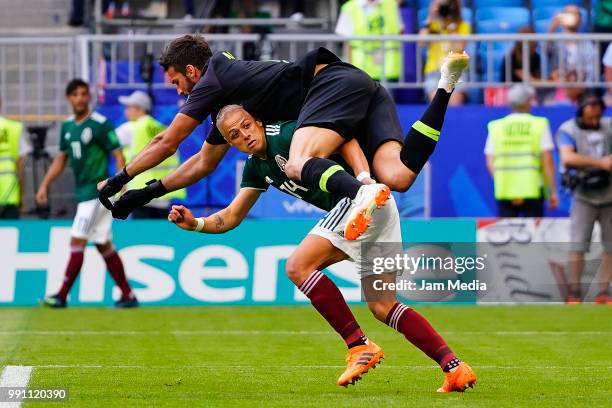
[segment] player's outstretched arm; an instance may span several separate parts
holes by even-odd
[[[207,217],[195,218],[189,209],[183,206],[178,205],[174,205],[168,217],[169,221],[186,230],[207,233],[224,233],[238,226],[248,213],[257,200],[262,191],[249,188],[243,188],[234,199],[229,206]]]
[[[339,152],[348,165],[350,166],[354,174],[358,180],[366,184],[374,183],[374,181],[371,177],[369,164],[363,152],[356,139],[352,139],[342,145]]]
[[[54,159],[38,189],[36,196],[36,202],[40,205],[45,205],[48,201],[48,187],[56,178],[60,176],[64,169],[66,165],[67,161],[67,154],[61,150]]]
[[[230,146],[226,144],[220,145],[213,145],[205,142],[201,150],[172,172],[160,181],[156,180],[151,180],[144,188],[131,190],[122,195],[113,205],[112,211],[113,217],[120,219],[125,219],[137,208],[144,206],[152,200],[163,196],[169,192],[177,190],[189,186],[211,173],[222,159]]]
[[[225,155],[230,146],[227,144],[216,145],[204,142],[201,150],[196,154],[191,157],[171,173],[164,177],[161,181],[167,191],[175,191],[193,184],[212,173],[216,168]]]
[[[198,125],[198,121],[186,115],[178,113],[168,128],[153,138],[149,144],[121,171],[112,177],[98,184],[99,196],[100,200],[108,209],[112,210],[113,206],[110,202],[110,198],[120,191],[124,185],[128,183],[132,178],[146,170],[151,169],[175,153],[179,145]]]

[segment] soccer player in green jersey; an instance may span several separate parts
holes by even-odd
[[[329,212],[311,231],[287,260],[286,271],[289,278],[342,338],[348,347],[347,367],[336,382],[342,386],[355,383],[370,369],[380,362],[384,355],[383,350],[364,334],[338,288],[321,270],[330,265],[346,259],[353,260],[362,280],[369,308],[377,319],[403,334],[405,338],[440,365],[446,379],[437,392],[463,391],[476,383],[476,376],[470,366],[459,360],[446,343],[425,318],[412,309],[397,301],[394,292],[386,291],[383,297],[367,297],[367,289],[373,279],[384,279],[390,282],[395,282],[395,273],[374,274],[362,252],[362,243],[382,242],[387,244],[377,248],[377,256],[394,257],[402,240],[398,210],[393,198],[372,216],[373,224],[356,240],[349,240],[344,234],[344,224],[355,204],[348,198],[297,183],[286,176],[286,166],[296,122],[282,122],[266,125],[256,120],[239,105],[227,105],[218,112],[216,124],[227,142],[250,155],[244,167],[240,191],[228,207],[206,218],[194,218],[190,210],[182,206],[174,206],[167,219],[184,229],[207,233],[222,233],[237,227],[260,196],[270,185]],[[361,149],[352,151],[351,155],[366,158]],[[354,172],[362,169],[351,166]]]
[[[120,169],[126,164],[112,123],[102,115],[89,109],[90,97],[88,84],[80,79],[73,79],[66,87],[66,97],[73,110],[73,115],[61,125],[59,151],[43,180],[36,195],[37,204],[44,205],[48,202],[48,187],[63,171],[67,163],[71,165],[75,178],[76,190],[75,194],[78,202],[77,211],[71,231],[70,254],[62,286],[57,294],[45,298],[42,303],[51,307],[65,307],[68,294],[83,264],[85,247],[88,241],[93,242],[102,256],[111,275],[122,293],[121,298],[114,304],[118,307],[136,307],[138,303],[126,278],[122,262],[112,243],[112,214],[97,201],[97,183],[107,178],[108,161],[109,153],[113,155]]]

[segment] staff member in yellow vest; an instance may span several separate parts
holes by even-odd
[[[398,0],[349,0],[342,6],[335,30],[336,34],[344,36],[360,36],[399,35],[403,30],[403,26],[400,18]],[[402,67],[402,61],[401,42],[395,41],[385,41],[383,47],[380,41],[349,41],[349,48],[350,52],[349,59],[352,64],[368,73],[373,79],[383,81],[398,81]]]
[[[27,137],[23,124],[0,116],[0,219],[15,219],[19,218],[19,209],[23,202],[23,171],[26,156],[31,152],[31,147],[27,141]]]
[[[130,96],[119,96],[119,102],[125,106],[125,115],[128,121],[116,129],[117,134],[125,156],[128,162],[134,157],[158,134],[164,130],[165,126],[153,118],[150,114],[152,106],[151,99],[147,93],[140,91],[135,91]],[[187,190],[182,189],[168,193],[162,197],[153,200],[145,206],[136,209],[132,214],[134,218],[153,218],[166,219],[168,214],[172,199],[185,199]],[[166,159],[156,167],[146,171],[128,183],[128,189],[139,189],[145,187],[147,181],[154,179],[159,180],[177,168],[179,163],[178,153]]]
[[[552,153],[554,147],[548,119],[530,114],[531,101],[534,96],[534,88],[521,84],[512,86],[508,94],[508,100],[512,108],[512,113],[502,119],[494,120],[488,124],[488,136],[485,148],[487,166],[494,179],[495,198],[498,206],[498,216],[503,217],[542,217],[544,213],[544,197],[547,192],[550,209],[557,208],[558,202]]]

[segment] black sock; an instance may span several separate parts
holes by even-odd
[[[437,143],[447,109],[451,94],[442,89],[438,89],[432,101],[420,120],[414,123],[406,137],[400,155],[401,160],[409,169],[418,174],[433,152]]]
[[[440,131],[442,127],[449,102],[452,94],[441,88],[439,88],[427,109],[420,119],[420,121],[436,130]]]
[[[342,167],[332,160],[314,157],[308,160],[304,165],[301,174],[301,179],[302,183],[310,188],[315,188],[329,193],[336,194],[353,199],[355,198],[359,189],[363,184],[343,169]]]
[[[363,345],[365,345],[367,342],[367,338],[365,335],[360,337],[355,341],[348,344],[347,345],[349,349],[350,349],[356,346]]]

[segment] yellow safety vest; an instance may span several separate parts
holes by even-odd
[[[541,138],[549,123],[546,118],[538,117],[528,114],[511,114],[501,119],[493,121],[488,124],[489,137],[493,137],[494,175],[495,198],[499,200],[508,199],[518,199],[541,198],[543,184],[541,156]]]
[[[385,41],[384,44],[378,41],[350,41],[351,53],[351,63],[366,72],[374,79],[383,80],[382,70],[384,58],[384,77],[388,80],[395,80],[399,79],[402,66],[401,41]],[[350,0],[342,6],[342,10],[350,17],[354,35],[358,36],[375,35],[398,35],[402,32],[398,21],[399,8],[397,0],[383,0],[368,17],[358,0]]]
[[[136,120],[129,122],[132,132],[132,141],[129,147],[124,150],[124,154],[128,162],[132,160],[154,137],[165,129],[164,125],[153,118],[148,114]],[[128,183],[128,189],[136,189],[143,188],[149,180],[154,179],[160,180],[177,168],[180,164],[178,154],[174,154],[155,167],[145,171],[136,177]],[[184,199],[186,196],[186,189],[175,190],[160,198],[165,200],[176,199]]]
[[[19,205],[20,201],[20,185],[18,173],[17,162],[19,155],[19,140],[21,136],[24,124],[0,117],[0,205]]]

